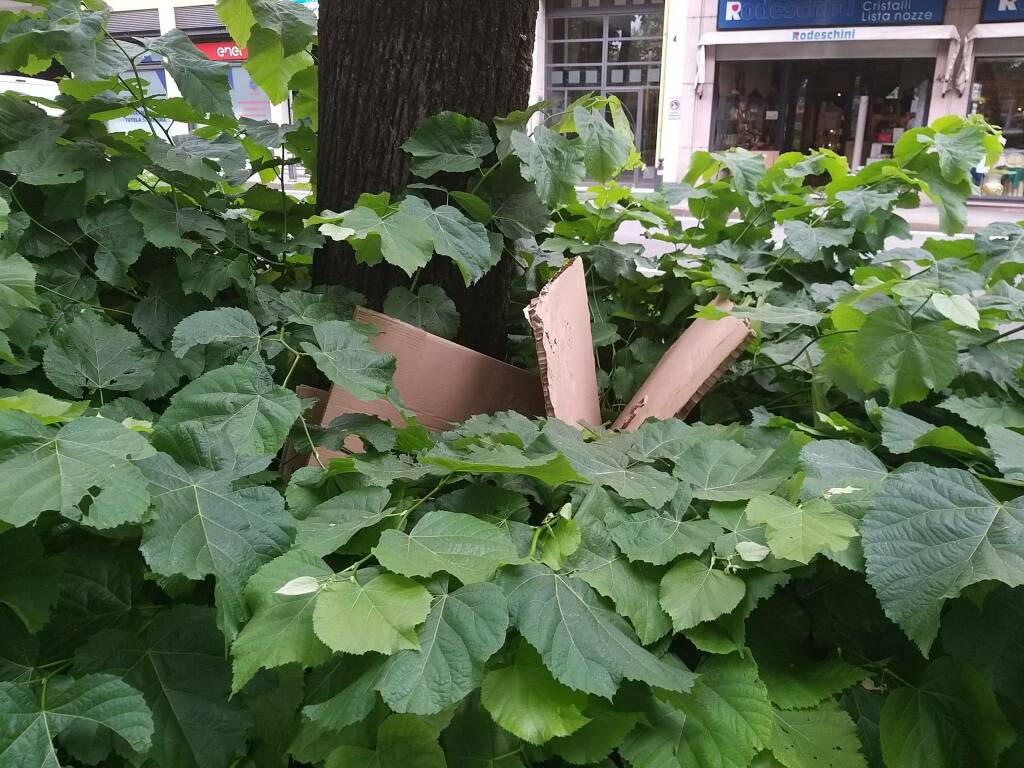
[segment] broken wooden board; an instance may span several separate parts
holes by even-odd
[[[442,431],[475,415],[511,410],[530,416],[544,415],[544,403],[540,381],[534,374],[439,337],[410,324],[359,306],[353,315],[356,321],[372,325],[378,332],[370,341],[378,351],[390,353],[397,359],[394,384],[405,407],[416,415],[418,422],[429,430]],[[342,388],[332,386],[321,422],[325,427],[341,414],[358,413],[373,415],[398,426],[405,423],[395,406],[386,400],[361,401]],[[321,461],[340,456],[337,452],[320,451]],[[354,451],[362,448],[353,443]]]
[[[614,429],[631,431],[636,429],[648,418],[664,419],[685,416],[714,385],[752,339],[753,333],[748,321],[732,317],[727,317],[716,320],[696,319],[665,354],[614,423]],[[712,303],[718,310],[727,311],[732,308],[732,302],[720,297]]]
[[[598,426],[602,423],[597,383],[596,366],[592,340],[589,307],[583,262],[578,256],[551,280],[530,303],[524,312],[533,332],[537,350],[546,415],[575,426],[585,425]]]

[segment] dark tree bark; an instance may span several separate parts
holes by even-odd
[[[422,118],[446,109],[486,120],[527,106],[538,0],[337,0],[321,4],[319,26],[319,124],[317,196],[320,207],[338,211],[350,209],[361,192],[401,191],[409,181],[407,157],[400,147]],[[457,270],[444,257],[434,257],[419,282],[439,284],[454,301],[462,314],[458,342],[497,357],[504,357],[511,261],[507,258],[471,288],[466,288]],[[319,283],[342,283],[365,294],[372,305],[378,305],[391,287],[409,283],[404,273],[385,264],[369,269],[355,263],[348,245],[331,243],[316,255],[313,278]]]

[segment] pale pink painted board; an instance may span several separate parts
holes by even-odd
[[[530,303],[525,312],[535,338],[547,415],[575,426],[583,424],[598,426],[602,423],[600,408],[585,275],[582,259],[577,257],[554,277]]]
[[[614,428],[622,430],[635,430],[648,418],[666,419],[677,416],[684,416],[717,381],[728,367],[748,344],[752,336],[751,327],[747,321],[732,317],[715,320],[696,319],[665,354],[614,423]],[[733,306],[729,299],[719,298],[712,303],[725,312]]]

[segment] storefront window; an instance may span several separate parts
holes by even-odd
[[[558,106],[565,106],[586,93],[617,96],[634,125],[638,149],[646,165],[653,166],[655,161],[662,49],[663,3],[653,0],[644,2],[617,0],[551,0],[547,4],[547,97]]]
[[[859,61],[840,60],[816,61],[720,61],[717,65],[711,147],[717,151],[737,146],[764,153],[769,162],[781,152],[825,148],[846,156],[854,168],[890,155],[894,144],[906,129],[922,125],[927,113],[934,59],[871,59]],[[858,118],[864,109],[863,122]]]
[[[982,115],[986,121],[1002,128],[1006,144],[1002,155],[993,169],[976,169],[975,178],[981,189],[983,195],[1013,198],[1024,201],[1024,57],[977,57],[975,64],[975,72],[970,97],[969,113]]]

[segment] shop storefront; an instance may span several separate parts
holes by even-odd
[[[550,0],[546,1],[543,36],[544,58],[538,63],[545,74],[544,97],[558,106],[565,106],[580,96],[589,93],[618,96],[634,127],[639,151],[652,172],[657,160],[656,154],[662,74],[663,20],[664,0]]]
[[[955,26],[944,24],[945,0],[715,0],[715,29],[703,33],[699,40],[695,131],[706,130],[709,149],[725,149],[736,146],[763,153],[769,163],[782,152],[824,147],[845,156],[853,168],[890,155],[902,132],[927,123],[933,90],[948,88],[947,63],[956,59],[960,38]]]
[[[984,198],[1019,203],[1024,202],[1024,0],[985,0],[982,5],[980,22],[966,32],[962,63],[957,85],[966,102],[966,111],[970,114],[980,114],[989,122],[1001,127],[1006,142],[1004,152],[993,168],[977,169],[976,178]]]

